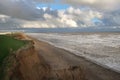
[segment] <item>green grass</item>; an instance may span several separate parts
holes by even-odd
[[[13,37],[12,36],[0,35],[0,64],[4,59],[4,58],[8,56],[10,53],[10,52],[15,51],[21,47],[27,44],[27,41],[24,41],[16,39]]]
[[[3,62],[7,56],[8,56],[14,51],[15,51],[24,46],[29,43],[27,42],[29,41],[20,40],[16,39],[12,36],[4,35],[0,35],[0,76],[2,76],[3,75],[1,71],[3,69],[2,64],[3,66]]]

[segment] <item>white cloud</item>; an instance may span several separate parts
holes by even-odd
[[[25,22],[20,25],[24,28],[55,28],[57,27],[53,24],[48,22],[47,24],[47,21],[23,21]]]
[[[70,20],[66,20],[65,22],[67,26],[76,27],[78,27],[77,23],[75,23],[77,22],[71,19]]]
[[[57,14],[58,16],[56,17],[52,14],[46,13],[45,12],[43,17],[46,19],[41,21],[36,20],[38,21],[24,21],[23,25],[22,26],[29,28],[34,26],[34,28],[55,28],[62,27],[60,28],[71,27],[85,27],[94,26],[98,26],[91,20],[95,19],[93,18],[102,19],[103,16],[101,15],[103,14],[97,11],[91,10],[82,10],[78,8],[75,8],[71,7],[65,10],[58,10]]]
[[[69,8],[65,11],[69,14],[66,14],[67,16],[72,15],[72,19],[76,21],[76,22],[80,24],[78,25],[82,27],[82,25],[85,26],[95,26],[94,22],[92,20],[95,18],[101,19],[102,17],[102,13],[98,12],[99,11],[89,10],[82,10],[78,8],[76,9],[72,7]]]
[[[0,3],[0,14],[4,14],[2,15],[0,15],[0,27],[4,25],[7,26],[11,25],[12,26],[17,27],[19,26],[27,28],[54,28],[63,27],[61,28],[70,27],[85,27],[103,25],[120,25],[120,14],[119,10],[116,10],[119,8],[120,0],[64,0],[63,2],[67,4],[73,5],[73,6],[63,10],[53,10],[50,8],[45,7],[41,8],[36,8],[35,3],[36,5],[35,1],[44,2],[44,3],[49,2],[55,2],[52,0],[15,0],[1,0]],[[91,7],[92,8],[85,9],[81,9],[80,6],[84,6]],[[95,23],[94,19],[96,19],[100,20],[99,22]],[[8,16],[5,16],[6,15]],[[7,24],[4,24],[5,23]]]
[[[45,20],[46,19],[51,19],[52,17],[52,16],[46,13],[44,15]]]
[[[6,23],[6,21],[11,17],[4,15],[0,15],[0,23]]]
[[[60,28],[71,27],[83,27],[96,26],[96,24],[91,20],[95,18],[101,19],[102,18],[102,14],[100,12],[92,10],[82,10],[79,8],[75,8],[71,7],[65,10],[59,10],[58,9],[57,14],[53,15],[55,14],[50,14],[55,11],[51,10],[47,10],[49,11],[46,13],[46,9],[43,13],[43,18],[45,19],[41,20],[40,19],[32,21],[19,19],[15,19],[11,17],[9,17],[9,20],[4,23],[8,23],[10,20],[10,19],[14,22],[16,23],[12,23],[10,24],[14,24],[18,23],[17,24],[19,23],[20,26],[24,28],[55,28],[62,27]],[[5,18],[2,18],[7,16],[1,15],[0,19],[3,21],[0,21],[0,22],[4,21],[3,19]]]
[[[41,11],[36,9],[36,5],[34,5],[38,2],[41,3],[39,2],[44,3],[48,3],[49,1],[49,3],[53,2],[53,3],[56,1],[52,0],[0,0],[0,13],[3,14],[10,16],[19,18],[24,19],[31,19],[40,18],[42,17],[38,15],[41,15],[42,12]],[[120,0],[59,0],[62,1],[64,3],[79,7],[82,6],[86,6],[94,8],[97,8],[97,10],[105,10],[103,11],[107,10],[105,11],[109,10],[107,11],[111,10],[115,10],[120,9],[119,4],[120,4]],[[75,12],[74,10],[74,13],[79,13],[77,12],[81,13],[80,12],[78,8]],[[72,10],[74,9],[70,8],[69,10],[73,12]],[[44,8],[46,9],[42,11],[44,11],[48,8]]]

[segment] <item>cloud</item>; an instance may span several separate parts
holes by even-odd
[[[9,16],[4,15],[0,15],[0,29],[7,29],[20,28],[22,23],[17,19],[14,19]]]
[[[0,0],[0,14],[2,14],[10,16],[14,18],[22,19],[27,20],[33,20],[33,21],[38,19],[42,19],[43,20],[44,19],[43,15],[45,14],[43,13],[48,13],[52,15],[57,16],[54,14],[57,14],[57,11],[51,11],[50,8],[45,8],[45,11],[42,7],[42,9],[38,9],[37,10],[36,5],[40,2],[48,3],[46,2],[52,2],[53,0]],[[36,1],[40,1],[38,2]]]
[[[66,20],[72,19],[73,20],[77,23],[78,27],[80,27],[78,26],[82,27],[95,26],[95,24],[92,20],[95,18],[100,19],[102,18],[102,13],[98,12],[99,11],[89,10],[82,10],[78,8],[75,8],[71,7],[67,9],[64,14],[60,15],[61,16],[65,16],[61,18],[66,18]]]
[[[59,28],[74,27],[83,27],[96,26],[98,25],[94,22],[93,21],[94,18],[98,19],[102,19],[102,14],[100,12],[92,10],[82,10],[79,8],[69,7],[68,9],[64,10],[53,10],[49,8],[43,9],[41,7],[40,11],[44,13],[42,13],[44,19],[43,20],[39,19],[33,20],[26,20],[17,18],[13,18],[9,16],[2,15],[0,15],[4,17],[0,17],[0,23],[1,21],[0,25],[3,25],[3,23],[6,24],[10,24],[7,26],[12,25],[14,25],[14,29],[15,27],[17,28],[21,27],[26,28]],[[10,23],[11,21],[11,24]]]
[[[103,21],[105,25],[112,26],[120,26],[120,11],[113,11],[115,12],[105,13],[104,13],[103,17],[104,16],[102,20]]]
[[[66,4],[70,4],[74,6],[88,6],[94,8],[100,9],[101,10],[108,11],[120,9],[119,4],[120,4],[120,0],[62,0],[62,2]]]
[[[50,13],[55,11],[51,10],[43,15],[44,19],[45,20],[40,21],[42,20],[30,21],[23,21],[22,27],[23,26],[25,28],[32,28],[34,25],[34,28],[59,28],[74,27],[87,27],[91,26],[95,26],[99,25],[97,24],[93,21],[94,18],[98,19],[102,19],[102,13],[98,12],[99,11],[89,10],[82,10],[78,8],[71,7],[65,10],[58,10],[56,15],[52,14]],[[101,22],[100,24],[102,24]]]
[[[46,3],[50,3],[55,1],[53,0],[1,0],[0,3],[0,14],[3,14],[1,15],[0,16],[0,27],[4,26],[13,28],[17,28],[21,27],[26,28],[58,28],[75,27],[82,27],[99,26],[119,26],[120,24],[120,13],[119,8],[120,0],[82,0],[67,0],[61,1],[65,4],[69,4],[72,5],[72,6],[66,9],[60,10],[54,10],[49,7],[46,7],[36,8],[36,4],[41,3],[39,2]],[[87,8],[87,9],[83,7],[84,8],[80,8],[80,6],[86,6],[90,8]]]
[[[54,11],[49,9],[49,10],[50,11],[46,12],[47,9],[44,9],[44,11],[43,16],[44,20],[38,20],[30,21],[28,20],[14,19],[8,16],[1,15],[0,20],[0,26],[2,22],[3,23],[7,23],[7,24],[11,22],[12,21],[11,25],[16,25],[16,27],[31,28],[61,28],[78,27],[80,28],[93,26],[96,27],[100,27],[98,28],[102,27],[102,28],[106,26],[107,27],[115,27],[113,26],[119,27],[120,23],[119,20],[120,22],[120,13],[119,11],[106,13],[105,11],[105,13],[90,9],[89,10],[87,9],[88,10],[83,10],[79,8],[69,7],[68,9],[64,10],[58,10],[56,15],[50,13],[54,12]],[[15,29],[15,26],[14,27]]]
[[[41,18],[39,17],[39,13],[34,6],[33,1],[29,0],[30,1],[26,0],[0,0],[0,14],[2,14],[10,16],[14,18],[18,18],[23,19],[33,20],[37,18]]]
[[[55,1],[53,0],[35,0],[33,1],[44,3],[51,3]]]

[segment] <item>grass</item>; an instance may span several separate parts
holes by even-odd
[[[22,40],[17,39],[12,36],[4,35],[0,35],[0,80],[3,75],[2,71],[4,68],[3,66],[2,68],[3,62],[5,59],[7,57],[12,53],[22,47],[26,45],[27,43],[28,45],[28,41]],[[8,64],[9,64],[9,63],[8,62]]]
[[[9,52],[15,51],[21,47],[27,44],[27,41],[24,41],[16,39],[13,37],[12,36],[0,35],[0,65],[1,63],[4,59],[6,57],[11,53]]]

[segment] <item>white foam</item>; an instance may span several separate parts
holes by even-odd
[[[113,69],[117,71],[120,71],[120,35],[116,34],[110,34],[106,35],[102,34],[91,34],[87,35],[77,34],[78,35],[66,34],[50,33],[49,34],[45,33],[29,33],[28,35],[32,36],[40,40],[45,41],[57,47],[62,48],[68,50],[77,55],[82,56],[96,63],[101,65],[106,66]]]

